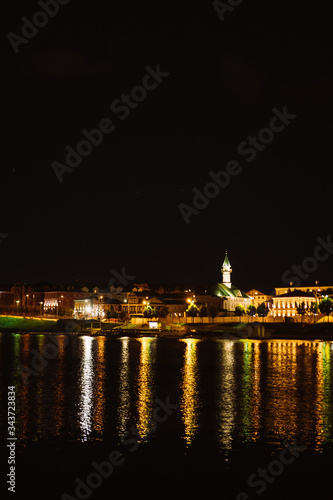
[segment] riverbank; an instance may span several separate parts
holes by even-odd
[[[28,318],[8,316],[0,316],[0,332],[5,332],[7,331],[16,333],[33,332],[37,333],[42,332],[52,332],[57,331],[58,328],[57,321],[53,320],[49,320],[32,318]]]
[[[316,323],[311,325],[298,323],[289,324],[281,323],[277,324],[268,322],[260,324],[260,328],[256,328],[255,324],[238,323],[228,324],[203,324],[197,325],[189,324],[173,325],[163,330],[154,330],[146,328],[140,328],[131,324],[112,322],[101,323],[101,330],[91,333],[84,323],[71,320],[52,320],[3,316],[0,319],[0,332],[19,333],[65,333],[98,335],[127,336],[133,337],[148,336],[155,336],[165,338],[197,337],[202,338],[259,339],[284,339],[333,340],[333,323]],[[68,332],[66,327],[69,323],[71,327]],[[76,322],[77,328],[72,328]]]

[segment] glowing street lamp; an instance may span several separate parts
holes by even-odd
[[[17,315],[18,313],[18,308],[20,301],[18,300],[16,300],[17,308]]]
[[[43,302],[39,302],[40,306],[40,316],[42,316],[42,308]]]

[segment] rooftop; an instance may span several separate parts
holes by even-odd
[[[315,297],[314,293],[302,291],[303,290],[296,290],[292,291],[282,294],[276,296],[277,298],[286,297],[310,297],[314,298]]]

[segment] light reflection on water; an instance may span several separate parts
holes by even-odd
[[[242,416],[241,433],[245,441],[254,441],[259,437],[264,437],[268,444],[273,444],[285,439],[292,441],[296,438],[309,446],[313,446],[316,450],[320,450],[323,444],[332,440],[332,380],[331,359],[332,353],[329,342],[311,342],[294,340],[282,341],[274,340],[266,342],[246,340],[243,344],[243,360],[242,364],[243,374],[242,388],[243,392],[239,407],[239,411]]]
[[[332,351],[331,349],[333,344],[327,343],[317,343],[317,353],[318,361],[317,365],[316,378],[318,382],[318,396],[315,409],[316,415],[316,433],[317,437],[316,448],[318,451],[323,443],[329,442],[332,438]]]
[[[185,348],[182,372],[182,385],[181,383],[182,394],[180,406],[184,428],[184,438],[188,446],[190,445],[198,431],[198,424],[200,408],[200,398],[198,386],[199,379],[198,362],[197,346],[200,340],[196,339],[182,339],[181,341],[185,343]]]
[[[79,424],[82,434],[82,441],[87,441],[92,431],[92,424],[94,392],[94,379],[95,373],[93,367],[93,358],[92,351],[93,345],[96,339],[92,337],[84,336],[79,338],[83,345],[81,350],[83,350],[80,371],[80,392],[78,416],[79,420]]]
[[[121,351],[119,363],[119,383],[117,411],[117,426],[118,432],[120,436],[124,436],[128,429],[128,425],[130,418],[130,374],[129,351],[129,345],[130,341],[128,337],[124,337],[119,339],[121,343]]]
[[[236,403],[235,384],[235,365],[234,348],[235,344],[232,340],[221,341],[223,340],[217,342],[218,355],[217,374],[217,388],[216,392],[217,408],[217,429],[216,438],[221,447],[226,450],[231,450],[232,448],[233,432],[235,424],[235,407]]]
[[[105,422],[106,391],[105,384],[106,368],[105,347],[106,337],[102,336],[96,338],[95,346],[97,350],[96,355],[96,368],[94,371],[95,376],[94,387],[95,402],[94,407],[94,413],[92,425],[95,431],[98,435],[102,434],[104,428]]]
[[[137,415],[136,426],[141,436],[145,436],[149,431],[151,427],[150,423],[151,423],[153,407],[154,379],[154,366],[156,351],[156,339],[147,337],[147,338],[136,339],[140,342],[140,351],[139,368],[137,380]]]
[[[155,385],[155,381],[154,366],[156,358],[156,338],[144,337],[132,340],[127,337],[123,337],[119,339],[121,346],[118,375],[118,382],[117,421],[117,428],[119,436],[123,436],[128,432],[131,421],[136,427],[141,437],[146,436],[151,428],[151,422],[154,405]],[[139,344],[139,349],[137,361],[135,376],[131,378],[130,361],[130,345],[133,348],[137,347],[134,343]]]
[[[142,436],[149,432],[156,397],[163,398],[168,395],[172,401],[179,404],[179,410],[174,412],[173,434],[169,438],[183,440],[188,448],[203,431],[212,438],[221,452],[229,453],[242,443],[251,443],[262,439],[268,444],[279,445],[284,439],[291,440],[296,439],[316,451],[321,451],[324,445],[332,442],[332,357],[332,342],[289,340],[203,340],[192,338],[173,340],[149,338],[134,339],[127,337],[116,339],[106,337],[72,336],[66,346],[64,334],[58,336],[58,355],[36,374],[29,377],[29,383],[24,385],[18,366],[32,367],[33,351],[42,353],[43,347],[50,341],[47,335],[13,335],[4,339],[0,334],[0,348],[2,359],[6,358],[12,372],[17,394],[17,431],[20,443],[26,445],[33,441],[52,439],[87,441],[102,440],[111,436],[119,437],[127,432],[131,424],[135,424]],[[160,424],[156,432],[164,432],[164,424]],[[208,391],[201,390],[205,383]]]

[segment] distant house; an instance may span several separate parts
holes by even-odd
[[[172,292],[170,293],[162,293],[161,296],[166,307],[168,311],[168,315],[171,320],[174,321],[177,319],[179,321],[185,320],[186,316],[186,310],[189,306],[189,302],[193,294],[186,292]]]
[[[128,307],[126,307],[126,312],[128,312],[129,316],[143,316],[145,308],[149,306],[153,308],[161,308],[165,306],[165,304],[161,296],[156,292],[148,289],[140,290],[140,291],[135,287],[127,296]]]
[[[254,289],[249,290],[246,294],[252,298],[252,304],[257,308],[260,306],[269,307],[269,304],[270,306],[272,300],[272,296],[259,291],[260,290]]]
[[[0,303],[4,304],[5,301],[7,306],[15,306],[15,309],[22,311],[24,309],[31,311],[36,310],[40,311],[40,302],[44,302],[44,290],[42,284],[39,285],[22,283],[21,281],[17,281],[12,285],[5,287],[7,291],[4,293],[0,293],[2,296],[2,300],[0,296]]]

